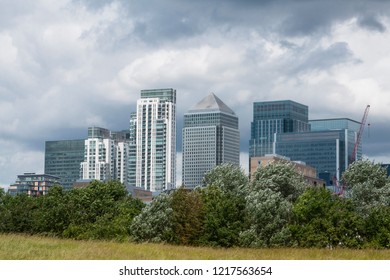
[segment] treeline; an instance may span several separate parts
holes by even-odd
[[[183,188],[155,197],[151,203],[145,206],[142,202],[131,197],[119,182],[93,182],[88,187],[64,192],[61,187],[52,188],[48,195],[34,198],[20,195],[14,197],[0,193],[0,232],[18,232],[36,234],[47,234],[66,238],[131,240],[137,242],[161,242],[182,245],[230,247],[234,246],[249,247],[305,247],[390,248],[390,181],[384,168],[369,161],[358,161],[351,165],[343,175],[342,182],[346,186],[345,198],[335,195],[325,188],[307,186],[302,176],[296,173],[291,164],[276,163],[257,170],[250,181],[241,169],[232,165],[217,166],[204,177],[203,187],[190,191]]]
[[[140,200],[132,198],[127,192],[123,185],[114,181],[105,183],[94,181],[87,186],[87,187],[68,191],[64,191],[62,187],[58,186],[52,187],[47,195],[36,197],[30,197],[24,194],[20,194],[13,196],[4,193],[0,193],[0,232],[9,233],[41,234],[66,238],[83,239],[106,239],[127,240],[130,235],[130,226],[132,221],[135,216],[139,215],[144,205]]]

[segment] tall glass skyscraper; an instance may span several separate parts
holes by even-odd
[[[65,188],[70,188],[80,177],[80,164],[84,159],[85,139],[79,140],[70,140],[48,141],[45,142],[45,158],[44,173],[49,174],[55,176],[59,178],[59,184]]]
[[[278,101],[256,102],[253,105],[253,120],[251,124],[251,138],[249,144],[249,157],[262,156],[272,153],[275,133],[299,132],[304,131],[310,131],[310,126],[308,122],[308,106],[289,100],[285,100],[283,101]]]
[[[239,140],[238,118],[235,113],[214,94],[212,93],[197,104],[184,115],[183,139],[182,146],[183,144],[182,176],[184,186],[192,188],[201,185],[205,173],[209,171],[215,166],[224,163],[230,162],[239,165]]]
[[[137,102],[137,106],[136,119],[133,114],[130,121],[130,138],[135,136],[135,158],[130,150],[129,169],[135,168],[135,177],[133,173],[129,173],[130,183],[135,179],[135,186],[151,191],[157,191],[171,189],[176,187],[176,90],[172,89],[153,89],[149,90],[141,90],[141,98]]]

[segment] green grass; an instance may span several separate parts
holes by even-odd
[[[0,235],[0,259],[5,260],[130,260],[128,259],[137,260],[254,260],[258,259],[267,260],[390,260],[390,250],[379,250],[367,249],[361,250],[339,249],[301,249],[291,248],[269,249],[256,249],[234,248],[224,249],[200,247],[189,247],[158,244],[139,244],[124,242],[124,243],[105,241],[82,241],[35,236],[8,234],[10,235]]]

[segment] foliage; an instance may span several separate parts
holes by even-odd
[[[365,220],[365,235],[367,239],[367,247],[379,248],[383,248],[390,249],[390,207],[386,206],[376,206],[378,207],[372,208],[368,216]]]
[[[2,196],[1,202],[0,213],[0,231],[3,232],[28,233],[33,233],[33,213],[37,207],[37,204],[35,199],[24,194],[20,194],[13,196],[8,194]]]
[[[343,247],[360,247],[362,244],[363,221],[354,211],[354,207],[350,201],[344,199],[334,195],[329,191],[323,188],[310,188],[301,196],[293,206],[294,222],[290,226],[293,235],[299,246],[304,247],[326,247],[331,248],[340,246]]]
[[[106,183],[95,181],[86,187],[81,189],[73,189],[69,191],[65,191],[59,186],[52,186],[46,196],[30,197],[26,195],[2,195],[0,201],[0,232],[9,232],[34,233],[80,239],[124,239],[129,238],[130,234],[129,228],[134,217],[139,214],[143,206],[142,202],[128,195],[124,186],[118,182],[114,181]]]
[[[200,239],[200,243],[204,245],[213,246],[231,247],[232,246],[238,245],[238,239],[239,233],[244,227],[244,217],[245,202],[244,198],[229,191],[225,191],[219,187],[210,185],[201,190],[204,207],[204,217],[203,234]]]
[[[198,241],[203,229],[203,218],[204,214],[203,207],[203,202],[199,192],[197,191],[193,191],[181,188],[172,193],[172,199],[171,203],[173,214],[173,230],[174,234],[175,242],[179,244],[189,245],[195,245],[199,243]]]
[[[280,193],[282,197],[286,199],[291,202],[294,202],[304,191],[307,187],[302,175],[297,172],[294,167],[291,163],[283,162],[276,162],[263,167],[259,167],[255,172],[252,180],[249,185],[249,193],[258,191],[259,190],[269,189],[277,193]]]
[[[134,218],[133,222],[130,228],[132,235],[135,241],[142,242],[146,241],[155,242],[174,242],[175,240],[173,226],[174,220],[173,222],[172,196],[163,193],[158,196],[154,198],[152,202],[144,208],[140,214]]]
[[[292,164],[284,162],[276,162],[263,167],[259,167],[254,174],[252,180],[246,189],[246,212],[247,222],[250,226],[245,230],[240,233],[240,243],[242,246],[255,247],[281,246],[287,246],[291,244],[291,234],[287,225],[290,222],[292,210],[292,204],[307,187],[302,176],[296,172]]]
[[[380,164],[376,164],[367,160],[356,161],[347,168],[342,177],[342,181],[347,187],[348,192],[350,193],[350,197],[356,207],[358,212],[363,216],[367,216],[372,209],[379,206],[390,206],[390,181],[384,168]]]
[[[240,234],[240,245],[248,247],[259,247],[282,246],[288,246],[291,239],[289,231],[286,227],[289,221],[292,207],[291,202],[284,198],[281,193],[273,191],[274,190],[266,188],[253,191],[246,197],[246,208],[248,223],[251,226]]]
[[[248,182],[248,178],[240,167],[230,163],[226,163],[214,167],[213,169],[206,174],[203,180],[203,187],[212,186],[217,186],[224,191],[229,191],[238,194],[247,186]]]

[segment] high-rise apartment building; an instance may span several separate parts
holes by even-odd
[[[81,164],[81,171],[80,178],[87,181],[88,179],[95,180],[105,181],[114,179],[119,180],[123,183],[127,181],[128,146],[126,144],[126,132],[112,132],[107,129],[98,127],[90,127],[88,130],[88,137],[85,141],[84,160]]]
[[[152,89],[150,90],[141,90],[141,97],[137,102],[137,108],[136,117],[132,115],[130,121],[130,130],[136,130],[130,132],[130,138],[134,140],[135,136],[135,157],[130,150],[129,171],[129,184],[135,177],[135,186],[154,192],[157,191],[171,189],[176,187],[176,94],[176,90],[172,89]],[[135,174],[130,172],[135,167]]]
[[[71,188],[74,183],[80,178],[80,165],[84,158],[85,142],[84,138],[79,140],[70,140],[48,141],[45,142],[45,154],[44,173],[55,176],[59,178],[59,184],[65,188]]]
[[[310,130],[310,126],[308,120],[308,106],[289,100],[282,101],[255,102],[253,105],[253,120],[251,123],[251,138],[249,144],[249,157],[259,156],[263,156],[267,154],[271,154],[273,150],[274,137],[276,133],[301,132]]]
[[[204,175],[215,166],[220,164],[229,162],[239,165],[239,144],[240,140],[238,124],[238,118],[234,112],[224,103],[215,94],[211,93],[197,104],[184,115],[183,140],[182,144],[183,146],[182,154],[183,158],[182,163],[182,177],[184,186],[192,188],[201,185]]]
[[[138,113],[134,112],[130,114],[129,129],[128,150],[128,161],[127,166],[128,172],[127,181],[127,185],[131,187],[135,187],[136,185],[136,165],[137,147],[136,143],[137,137],[136,139],[137,123],[137,114]]]

